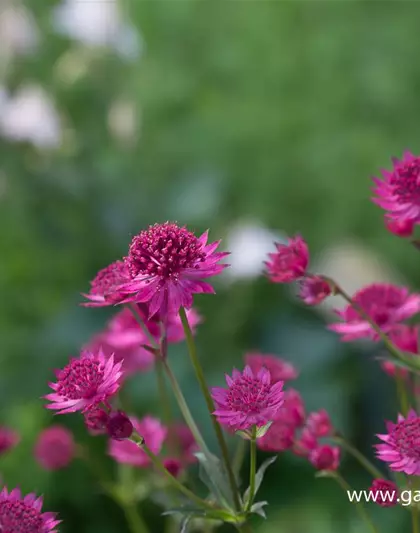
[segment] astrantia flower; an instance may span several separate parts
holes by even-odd
[[[323,445],[316,448],[310,452],[309,456],[309,460],[312,464],[317,470],[327,470],[332,471],[336,470],[339,466],[340,458],[340,448],[327,445]]]
[[[273,422],[266,433],[262,437],[257,440],[257,444],[260,450],[270,452],[281,452],[289,449],[294,445],[295,431],[295,427],[286,423],[281,419]]]
[[[158,419],[146,415],[141,421],[134,417],[130,417],[130,419],[135,431],[143,438],[145,443],[152,452],[157,455],[161,450],[164,441],[167,435],[167,430]],[[109,455],[114,458],[117,462],[131,465],[139,467],[144,467],[150,465],[150,460],[142,449],[135,443],[129,440],[118,441],[110,438],[108,451]]]
[[[88,294],[81,294],[90,301],[82,303],[85,307],[99,307],[111,305],[114,305],[121,302],[124,298],[124,293],[119,290],[120,285],[130,280],[129,270],[124,262],[119,260],[100,270],[94,279],[91,283],[91,287]]]
[[[193,301],[192,294],[197,293],[214,293],[213,287],[202,280],[218,274],[228,265],[218,263],[229,254],[216,251],[220,241],[207,244],[208,233],[206,232],[198,238],[184,227],[180,227],[176,224],[167,222],[163,224],[156,224],[141,232],[132,240],[126,261],[132,280],[123,286],[123,290],[131,295],[125,301],[142,302],[148,302],[150,317],[159,311],[165,315],[169,312],[178,312],[180,307],[191,308]]]
[[[310,413],[306,421],[306,426],[311,433],[317,438],[324,437],[331,435],[333,431],[333,427],[331,423],[330,417],[325,409],[318,410],[320,411]]]
[[[412,221],[417,224],[420,222],[420,158],[407,151],[403,154],[403,158],[401,161],[395,158],[393,160],[393,171],[382,170],[383,179],[375,177],[373,180],[376,186],[373,190],[377,197],[373,198],[374,202],[387,211],[387,215],[391,220],[406,221]]]
[[[97,353],[85,352],[78,358],[71,359],[69,364],[62,370],[56,371],[57,381],[48,385],[55,391],[44,397],[52,403],[45,407],[56,410],[61,414],[79,411],[83,412],[93,408],[99,404],[106,401],[118,391],[122,373],[121,369],[122,363],[115,363],[113,356],[106,358],[101,350]]]
[[[90,409],[84,413],[84,419],[85,425],[91,435],[101,435],[107,433],[107,426],[109,419],[109,413],[103,409],[94,407],[95,408]]]
[[[299,296],[307,305],[318,305],[328,297],[332,293],[330,285],[323,277],[319,276],[311,275],[313,276],[307,276],[301,280]]]
[[[5,427],[0,427],[0,455],[8,451],[13,448],[18,444],[20,440],[20,436],[15,430]]]
[[[373,501],[378,505],[384,507],[389,507],[397,505],[398,501],[399,491],[398,486],[393,482],[388,480],[382,479],[375,479],[370,487],[369,492],[372,496],[371,501]]]
[[[301,427],[305,420],[305,405],[303,400],[299,392],[292,388],[290,388],[285,391],[284,396],[284,400],[283,404],[281,408],[276,416],[276,420],[280,420],[296,428]]]
[[[387,423],[387,434],[382,434],[376,435],[385,443],[376,445],[377,453],[378,458],[389,463],[389,468],[394,471],[404,472],[409,475],[420,475],[420,418],[414,410],[410,410],[406,418],[401,415],[398,416],[398,422],[394,424],[390,422]]]
[[[287,283],[297,280],[305,274],[309,261],[309,253],[307,243],[299,236],[288,239],[288,245],[276,243],[277,252],[273,253],[269,253],[269,261],[265,262],[267,269],[267,273],[271,281],[277,283]]]
[[[0,493],[0,531],[3,533],[58,533],[56,527],[60,522],[56,517],[55,513],[47,512],[41,513],[43,501],[42,497],[37,498],[35,494],[29,494],[23,497],[19,489],[13,489],[9,494],[7,489],[4,487]]]
[[[400,237],[409,237],[413,234],[414,230],[414,222],[411,220],[395,220],[385,217],[385,225],[389,232]]]
[[[353,301],[358,304],[381,329],[385,332],[392,330],[397,324],[411,317],[420,311],[420,294],[409,294],[408,288],[395,286],[391,284],[380,283],[376,283],[365,287],[357,292],[353,297]],[[361,338],[370,338],[376,340],[378,336],[369,323],[360,316],[358,312],[349,305],[342,310],[336,310],[337,314],[344,322],[329,325],[328,328],[342,335],[342,341],[349,341]]]
[[[411,353],[417,355],[419,351],[418,347],[419,331],[419,326],[410,326],[403,324],[397,326],[389,333],[389,337],[393,344],[397,346],[401,350],[407,353]],[[393,378],[397,374],[404,377],[408,375],[408,370],[396,365],[391,361],[386,360],[381,362],[382,369]]]
[[[182,423],[177,423],[168,428],[168,448],[170,439],[174,446],[179,457],[178,457],[182,465],[186,465],[198,461],[194,454],[200,450],[193,435],[188,426]]]
[[[72,433],[65,427],[58,425],[53,425],[41,432],[36,443],[34,453],[35,457],[40,465],[46,470],[56,470],[64,468],[69,465],[73,458],[75,453],[75,444]]]
[[[112,439],[121,440],[127,439],[132,436],[133,430],[133,425],[130,419],[123,411],[117,411],[110,414],[107,423],[107,430],[108,434]]]
[[[298,375],[298,372],[292,364],[272,354],[264,354],[256,352],[252,352],[245,354],[245,362],[252,370],[254,374],[258,373],[263,367],[270,371],[271,383],[275,383],[279,381],[287,381],[296,379]]]
[[[318,448],[318,440],[316,436],[306,428],[304,428],[301,433],[300,437],[295,441],[293,451],[297,455],[302,457],[306,457],[313,452]],[[314,455],[315,459],[316,459],[316,454]]]
[[[221,424],[226,425],[236,431],[249,429],[254,426],[261,427],[274,420],[283,403],[284,392],[282,392],[283,382],[271,383],[270,372],[264,367],[255,374],[248,365],[242,373],[235,369],[231,377],[226,375],[228,389],[218,388],[212,388],[212,395],[217,407],[214,413]]]

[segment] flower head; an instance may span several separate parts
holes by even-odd
[[[69,465],[73,458],[75,453],[75,444],[72,433],[65,427],[58,425],[54,425],[41,432],[36,443],[34,453],[39,464],[46,470],[56,470],[64,468]]]
[[[286,423],[280,419],[273,422],[266,433],[262,437],[257,440],[257,445],[261,450],[269,452],[281,452],[292,448],[295,438],[295,427]]]
[[[150,416],[146,416],[141,421],[134,417],[130,417],[131,422],[135,430],[140,436],[144,438],[145,443],[154,454],[159,454],[160,451],[167,435],[167,430],[160,421]],[[128,464],[139,467],[145,467],[150,464],[150,460],[142,449],[135,443],[129,440],[124,440],[120,441],[110,438],[108,450],[109,455],[115,459],[118,463]]]
[[[56,410],[61,414],[79,411],[83,412],[93,408],[99,404],[106,401],[118,391],[120,384],[122,362],[115,363],[113,356],[106,358],[101,350],[97,352],[83,352],[79,358],[73,358],[65,368],[56,372],[57,382],[49,384],[54,392],[44,397],[52,403],[45,407]]]
[[[292,388],[290,388],[285,391],[283,404],[276,417],[276,420],[280,420],[284,423],[286,423],[296,428],[301,427],[305,421],[305,404],[299,392]]]
[[[83,294],[89,301],[82,304],[86,307],[101,307],[120,303],[124,298],[124,294],[119,288],[121,284],[130,281],[130,276],[129,271],[126,265],[123,261],[118,260],[98,272],[96,276],[91,283],[91,287],[89,293]]]
[[[309,460],[312,464],[317,470],[328,470],[332,471],[336,470],[339,466],[340,458],[340,448],[327,445],[322,445],[317,447],[309,453]]]
[[[324,301],[327,297],[331,295],[332,292],[330,284],[322,277],[313,275],[311,276],[306,276],[301,280],[299,297],[308,305],[317,305]]]
[[[288,381],[296,379],[298,376],[298,372],[292,364],[272,354],[264,354],[256,352],[252,352],[245,354],[245,364],[249,366],[255,375],[262,368],[269,370],[272,384],[276,383],[280,381]]]
[[[414,410],[410,410],[406,418],[399,414],[397,424],[387,422],[387,434],[381,434],[377,435],[384,443],[376,445],[377,453],[378,458],[389,463],[389,468],[394,471],[404,472],[409,475],[420,475],[420,418]]]
[[[4,453],[17,446],[20,440],[20,436],[15,430],[5,427],[0,427],[0,456]]]
[[[105,410],[100,408],[94,407],[85,412],[84,413],[84,419],[85,425],[91,435],[101,435],[107,433],[107,426],[109,419],[109,414]]]
[[[311,453],[315,453],[315,451],[318,447],[318,439],[309,429],[305,427],[302,431],[299,438],[295,441],[293,451],[297,455],[303,457],[308,457]]]
[[[418,313],[420,310],[420,293],[409,294],[408,288],[382,283],[374,283],[358,291],[353,297],[353,301],[360,306],[369,317],[385,332],[392,330],[396,325]],[[361,317],[357,311],[350,304],[342,310],[336,310],[337,314],[344,322],[330,325],[328,328],[342,335],[342,341],[348,341],[361,338],[366,338],[377,339],[377,334],[368,322]]]
[[[330,417],[325,409],[318,410],[320,411],[310,413],[306,421],[306,426],[311,433],[317,438],[329,436],[333,433],[333,427],[331,423]]]
[[[0,493],[0,531],[3,533],[57,533],[56,527],[60,522],[56,517],[56,513],[47,512],[41,513],[43,501],[42,497],[37,498],[35,494],[29,494],[23,497],[20,490],[16,488],[9,493],[6,487]]]
[[[398,486],[393,482],[388,480],[382,479],[375,479],[372,484],[369,490],[369,493],[372,494],[372,500],[378,505],[382,507],[389,507],[397,505],[398,501],[399,491]]]
[[[417,224],[420,222],[420,159],[407,151],[403,155],[403,160],[393,159],[393,171],[382,170],[382,179],[375,177],[373,179],[375,186],[373,190],[376,195],[372,200],[381,207],[386,210],[388,216],[391,220],[402,221],[412,221]]]
[[[397,236],[402,237],[409,237],[413,234],[414,230],[414,222],[411,220],[396,220],[385,217],[385,225],[389,232]]]
[[[122,440],[127,439],[132,436],[133,430],[133,425],[130,419],[123,411],[117,411],[110,414],[107,423],[107,429],[108,435],[112,438],[116,440]]]
[[[226,375],[228,389],[218,388],[212,388],[212,395],[217,407],[214,413],[221,424],[229,426],[232,430],[247,430],[254,426],[261,427],[274,420],[283,403],[284,392],[282,392],[283,382],[271,383],[270,372],[264,367],[255,374],[248,365],[242,373],[235,369],[231,377]]]
[[[176,224],[167,222],[163,224],[156,224],[141,232],[132,240],[127,258],[125,260],[132,279],[122,287],[129,295],[125,301],[142,302],[148,302],[150,317],[159,312],[166,316],[168,312],[178,312],[180,307],[191,308],[193,301],[192,294],[197,293],[214,293],[213,287],[202,280],[218,274],[228,265],[219,262],[229,254],[222,252],[215,252],[220,242],[207,244],[208,235],[207,231],[198,238],[184,227],[180,227]]]
[[[277,251],[269,254],[269,261],[266,262],[267,272],[271,281],[277,283],[287,283],[297,280],[305,274],[309,261],[309,253],[307,244],[299,235],[293,238],[289,238],[287,244],[275,243]]]

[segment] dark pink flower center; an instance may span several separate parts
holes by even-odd
[[[42,533],[44,528],[44,522],[40,513],[31,506],[29,506],[20,500],[13,501],[7,500],[0,502],[0,529],[1,533]]]
[[[399,165],[394,171],[390,179],[390,184],[393,185],[393,194],[398,197],[398,203],[413,202],[420,203],[420,158],[414,158],[414,159]]]
[[[152,277],[158,276],[164,279],[176,281],[182,269],[193,268],[198,268],[197,263],[204,261],[206,256],[197,237],[186,229],[180,227],[173,223],[155,224],[135,237],[131,243],[127,263],[132,276],[145,275]]]
[[[57,393],[68,399],[92,399],[97,393],[98,388],[103,381],[104,375],[104,370],[103,366],[99,361],[88,358],[82,358],[70,362],[60,373],[58,377],[59,383]]]
[[[394,313],[405,301],[406,295],[402,293],[400,289],[392,286],[374,286],[361,291],[356,295],[355,300],[372,319],[379,325],[385,325],[391,320]],[[360,315],[352,308],[348,308],[347,315],[348,320],[361,320]]]
[[[232,410],[247,414],[252,413],[257,413],[265,409],[269,406],[269,399],[270,385],[263,384],[258,378],[251,378],[243,374],[240,378],[238,378],[230,388],[228,392],[227,401],[231,409]]]
[[[393,431],[392,436],[400,453],[405,455],[410,458],[420,460],[420,417],[413,419],[407,419],[397,424]]]
[[[127,267],[123,261],[116,261],[102,270],[101,269],[91,283],[91,294],[103,296],[113,292],[117,286],[129,280],[129,273]]]

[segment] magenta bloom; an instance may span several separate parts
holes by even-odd
[[[269,261],[265,262],[267,269],[267,273],[271,281],[277,283],[288,283],[297,280],[305,274],[309,261],[309,253],[307,243],[299,236],[288,239],[288,245],[275,243],[277,251],[274,253],[269,253]]]
[[[307,276],[301,280],[299,297],[308,305],[317,305],[324,301],[327,297],[331,295],[331,288],[329,283],[325,279],[320,276]]]
[[[225,375],[228,389],[218,388],[212,388],[212,395],[217,407],[214,413],[221,424],[228,426],[234,430],[246,430],[254,426],[261,427],[274,420],[284,401],[283,382],[271,383],[270,373],[266,368],[262,368],[255,375],[250,367],[246,366],[242,373],[234,369],[232,377]]]
[[[420,475],[420,419],[414,410],[410,410],[406,418],[399,414],[397,424],[387,422],[387,434],[382,434],[376,435],[385,443],[376,445],[377,453],[378,458],[389,463],[389,468],[394,471],[403,472],[409,475]]]
[[[295,438],[295,427],[286,423],[281,419],[273,422],[267,432],[257,440],[257,444],[260,450],[270,452],[280,452],[288,450],[293,446]]]
[[[185,338],[184,330],[178,313],[169,313],[166,326],[167,328],[167,336],[168,342],[173,343],[177,343],[183,341]],[[199,314],[194,308],[189,308],[191,309],[186,309],[186,313],[189,325],[194,335],[196,331],[197,325],[201,323],[203,319]]]
[[[309,456],[309,460],[312,464],[317,470],[325,470],[334,471],[338,469],[340,460],[340,448],[328,445],[323,445],[316,448],[310,452]]]
[[[411,220],[397,220],[389,219],[385,217],[385,225],[389,232],[397,236],[402,237],[409,237],[413,234],[414,230],[414,222]]]
[[[62,414],[79,411],[83,412],[93,408],[99,404],[106,401],[116,393],[120,386],[121,370],[122,362],[115,363],[113,356],[106,358],[101,350],[96,353],[83,351],[81,357],[71,359],[69,364],[62,370],[56,370],[57,382],[48,384],[55,391],[44,398],[53,402],[45,407],[49,409],[58,410],[58,414]]]
[[[107,433],[107,426],[110,418],[109,414],[105,410],[100,408],[95,407],[84,412],[84,419],[85,425],[89,433],[94,436],[103,434]]]
[[[180,462],[183,466],[196,462],[197,460],[194,454],[200,450],[191,431],[188,426],[182,423],[176,423],[169,428],[168,435],[168,440],[171,438],[177,450]]]
[[[308,417],[306,422],[306,426],[311,433],[317,438],[330,436],[333,432],[333,427],[329,415],[325,409],[318,410],[320,411],[310,413]]]
[[[82,304],[86,307],[101,307],[120,303],[124,298],[124,293],[119,290],[120,284],[127,282],[131,279],[128,268],[123,261],[116,261],[98,272],[91,284],[90,292],[82,295],[88,299],[89,301]]]
[[[36,443],[34,452],[37,462],[46,470],[58,470],[64,468],[70,464],[75,454],[75,444],[72,433],[65,427],[58,425],[54,425],[41,432]]]
[[[42,497],[37,498],[35,494],[29,494],[23,498],[20,489],[13,489],[9,494],[7,489],[4,487],[0,493],[0,531],[3,533],[58,533],[56,527],[60,522],[56,517],[56,513],[47,512],[41,513],[43,501]]]
[[[397,505],[398,501],[399,491],[398,486],[393,482],[388,480],[382,479],[375,479],[370,487],[369,491],[372,495],[372,500],[378,505],[382,507],[389,507]]]
[[[390,340],[401,350],[407,353],[411,353],[415,355],[419,353],[418,341],[419,337],[419,326],[410,326],[402,324],[395,327],[389,334]],[[397,374],[404,377],[408,376],[408,370],[395,365],[392,361],[381,361],[381,367],[386,373],[394,378]]]
[[[373,197],[373,201],[385,210],[390,219],[398,221],[412,221],[417,224],[420,222],[420,158],[416,157],[410,152],[406,151],[401,161],[395,158],[393,160],[393,171],[382,170],[383,179],[375,177],[373,179],[375,186],[373,190],[377,197]]]
[[[302,457],[306,457],[315,452],[318,447],[318,441],[316,436],[306,428],[304,428],[301,433],[300,438],[296,440],[294,445],[293,452],[297,455]]]
[[[17,446],[20,441],[20,436],[15,430],[5,427],[0,427],[0,455],[4,454],[11,449]]]
[[[285,391],[283,405],[276,416],[276,420],[279,420],[295,428],[299,428],[304,424],[305,418],[305,404],[299,392],[292,388],[290,388]]]
[[[184,227],[180,227],[174,223],[156,224],[141,232],[132,240],[128,256],[125,260],[131,276],[133,280],[123,285],[123,290],[129,294],[125,301],[140,302],[147,302],[149,306],[149,317],[159,312],[166,316],[168,312],[177,313],[181,307],[190,308],[193,302],[192,295],[196,293],[214,293],[213,287],[202,280],[218,274],[228,265],[218,263],[229,254],[222,252],[216,252],[219,241],[207,245],[208,231],[198,238]]]
[[[420,310],[420,293],[409,294],[408,288],[382,283],[375,283],[361,289],[354,295],[353,299],[385,333],[392,330],[396,325],[418,313]],[[342,310],[336,310],[337,314],[344,322],[333,324],[328,326],[330,329],[342,335],[342,341],[350,341],[355,339],[364,338],[378,339],[377,335],[368,322],[363,319],[349,304]]]
[[[109,436],[113,439],[121,441],[127,439],[131,437],[133,432],[133,425],[130,419],[123,411],[117,411],[110,414],[107,423],[107,431]]]
[[[288,381],[296,379],[298,377],[298,373],[295,367],[290,363],[272,354],[264,354],[257,352],[252,352],[245,354],[245,364],[250,367],[254,374],[257,374],[263,367],[270,371],[271,383],[276,383],[280,381]]]
[[[141,421],[134,417],[130,417],[131,422],[135,430],[140,436],[144,438],[145,443],[152,452],[156,455],[160,453],[162,446],[167,435],[167,430],[158,419],[146,415]],[[118,441],[110,438],[108,449],[109,455],[114,458],[117,462],[138,467],[146,467],[150,464],[150,460],[142,449],[135,443],[129,440]]]

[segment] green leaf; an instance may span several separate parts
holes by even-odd
[[[264,477],[266,471],[268,467],[276,461],[277,456],[273,456],[264,461],[258,470],[256,474],[255,481],[255,488],[254,497],[255,497],[260,487]],[[245,492],[243,499],[247,504],[250,497],[250,487],[248,487]]]
[[[226,474],[219,459],[211,453],[197,452],[195,455],[200,463],[199,473],[199,477],[209,490],[211,494],[221,506],[225,507],[231,510],[233,509],[233,502],[230,488]]]
[[[182,521],[180,529],[180,533],[187,533],[188,529],[188,526],[193,516],[191,515],[187,515]]]
[[[267,518],[266,515],[264,508],[269,503],[266,501],[261,501],[253,504],[250,510],[251,513],[257,514],[263,518],[265,519]]]
[[[166,511],[162,513],[162,516],[168,516],[178,514],[185,516],[210,519],[231,523],[236,521],[235,516],[229,513],[222,510],[207,510],[190,506],[182,506],[184,507],[174,508]]]

